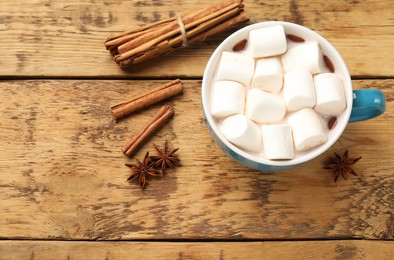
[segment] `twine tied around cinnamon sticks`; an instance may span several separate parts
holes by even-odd
[[[224,0],[210,6],[210,7],[182,16],[178,15],[172,18],[158,22],[108,38],[105,42],[106,49],[109,50],[115,61],[122,69],[128,68],[129,66],[140,63],[171,52],[181,47],[184,47],[191,43],[205,40],[208,37],[220,33],[233,27],[241,23],[249,20],[247,13],[244,9],[243,0]]]
[[[182,18],[180,14],[177,14],[177,21],[180,28],[181,33],[182,37],[182,46],[185,47],[186,47],[188,43],[185,26],[182,20]]]

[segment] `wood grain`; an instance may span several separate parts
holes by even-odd
[[[194,45],[135,68],[127,72],[120,70],[105,50],[103,42],[111,35],[131,29],[173,16],[177,13],[186,13],[209,6],[211,0],[187,1],[172,1],[152,0],[144,1],[108,0],[104,1],[80,0],[61,1],[57,0],[24,0],[20,1],[2,0],[0,4],[0,76],[69,77],[201,77],[209,57],[215,48],[230,32],[225,33],[206,40],[204,43]],[[318,32],[332,42],[345,59],[353,77],[393,77],[394,57],[394,14],[392,10],[393,1],[368,0],[360,1],[334,0],[330,1],[306,0],[278,1],[274,0],[245,0],[245,6],[250,15],[250,23],[272,20],[282,20],[304,25]]]
[[[141,93],[166,82],[157,80],[2,80],[0,84],[1,107],[0,136],[0,239],[128,240],[133,239],[278,239],[353,238],[394,239],[394,143],[393,138],[394,80],[354,80],[355,88],[380,88],[387,97],[387,113],[373,120],[349,125],[340,139],[328,152],[297,169],[274,173],[263,173],[239,165],[224,154],[211,139],[203,120],[200,104],[200,80],[184,80],[184,93],[139,112],[116,123],[111,116],[110,106],[126,98]],[[167,137],[172,145],[180,148],[179,155],[182,165],[162,178],[151,180],[146,190],[140,190],[136,184],[129,184],[125,181],[131,172],[123,164],[131,161],[120,152],[120,148],[156,111],[162,104],[172,104],[176,114],[135,156],[141,159],[147,149],[153,152],[152,143],[162,144]],[[322,168],[323,162],[334,152],[349,149],[350,155],[363,157],[354,167],[360,176],[334,183],[332,174]]]
[[[348,260],[357,259],[373,259],[386,260],[393,259],[394,255],[394,242],[382,241],[340,240],[336,241],[310,241],[276,242],[166,242],[71,242],[61,241],[57,242],[39,241],[0,241],[0,259],[38,259],[42,260],[51,259],[56,256],[56,259],[105,259],[109,260],[114,259],[182,259],[344,259]]]

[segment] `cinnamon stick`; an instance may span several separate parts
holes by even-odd
[[[147,141],[157,129],[159,129],[167,120],[169,118],[174,114],[173,108],[167,105],[161,107],[157,113],[149,120],[145,126],[136,133],[122,149],[123,153],[129,156],[133,155],[141,145]]]
[[[244,10],[243,0],[226,0],[214,4],[207,8],[187,14],[187,15],[168,19],[130,31],[108,39],[104,44],[113,56],[116,63],[123,69],[135,64],[152,59],[160,55],[169,53],[184,45],[198,41],[203,41],[207,37],[231,28],[236,25],[249,19],[247,14]]]
[[[182,83],[180,79],[176,79],[163,85],[137,96],[131,98],[111,107],[111,110],[115,118],[118,119],[136,111],[158,102],[165,99],[173,96],[183,91]]]

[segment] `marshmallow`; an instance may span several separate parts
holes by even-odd
[[[286,105],[288,111],[293,111],[308,107],[313,108],[316,102],[316,97],[315,93],[314,82],[312,76],[309,71],[303,70],[297,70],[285,74],[284,79],[284,86],[283,95]]]
[[[257,58],[267,57],[272,56],[283,54],[287,49],[287,44],[286,37],[283,26],[278,25],[276,26],[267,27],[253,30],[249,32],[249,37],[248,44],[250,44],[250,49],[252,57]]]
[[[316,104],[314,109],[319,113],[326,115],[337,115],[344,111],[346,107],[346,100],[345,96],[344,89],[342,82],[338,75],[333,73],[323,73],[315,76],[314,81],[316,93]]]
[[[230,80],[239,82],[246,86],[249,86],[254,73],[255,63],[254,59],[246,55],[224,51],[223,50],[217,72],[217,80]]]
[[[273,93],[277,93],[282,87],[282,68],[281,64],[280,59],[276,57],[270,58],[265,58],[257,60],[256,65],[255,72],[252,81],[251,85],[252,87],[267,91]]]
[[[247,118],[242,114],[238,114],[225,118],[221,126],[221,131],[227,140],[240,148],[250,151],[257,152],[261,151],[262,147],[262,140],[260,130],[258,126],[254,122]]]
[[[240,113],[244,113],[245,93],[245,87],[241,84],[237,82],[233,81],[219,81],[214,84],[212,93],[211,110],[212,115],[217,118],[221,118]]]
[[[314,147],[325,142],[327,138],[322,125],[320,118],[314,110],[310,108],[305,108],[289,116],[288,121],[292,128],[295,147],[297,151],[304,151]]]
[[[283,100],[280,96],[256,89],[250,89],[247,94],[245,113],[247,117],[258,123],[271,123],[276,122],[282,120],[286,112],[285,104]]]
[[[306,70],[313,74],[321,73],[324,68],[324,62],[321,50],[317,42],[311,42],[302,44],[290,49],[282,56],[282,60],[284,72],[288,72],[299,69]]]
[[[261,129],[262,130],[263,144],[265,157],[268,159],[290,159],[294,158],[292,131],[291,127],[288,125],[263,125]]]

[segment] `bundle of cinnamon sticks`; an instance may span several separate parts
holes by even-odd
[[[244,9],[243,0],[224,0],[209,7],[183,16],[178,16],[151,24],[144,27],[129,31],[113,37],[108,38],[105,45],[112,55],[116,63],[123,69],[135,64],[143,62],[164,54],[170,53],[178,48],[183,47],[191,43],[204,40],[208,37],[229,29],[240,23],[249,20],[248,15]]]

